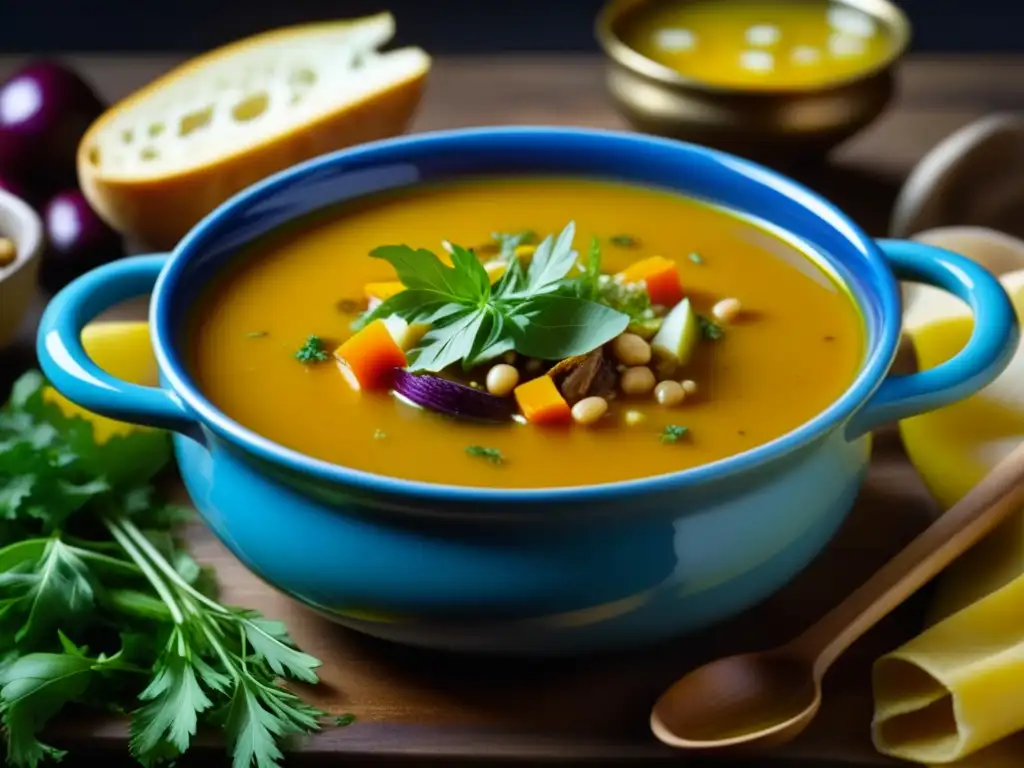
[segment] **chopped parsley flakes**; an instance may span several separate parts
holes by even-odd
[[[304,364],[310,364],[324,362],[330,359],[330,355],[325,351],[322,339],[315,335],[310,335],[299,350],[295,354],[295,359]]]
[[[661,442],[666,444],[677,443],[689,433],[688,427],[676,425],[667,425],[663,430],[660,436]]]
[[[495,465],[499,465],[504,462],[504,458],[500,450],[493,448],[474,445],[470,445],[465,450],[468,455],[481,458]]]

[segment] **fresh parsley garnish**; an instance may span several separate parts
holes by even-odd
[[[345,713],[334,718],[334,725],[338,727],[344,727],[350,725],[356,721],[356,716],[352,713]]]
[[[492,233],[492,238],[499,247],[499,260],[508,261],[514,257],[516,248],[522,245],[527,245],[537,243],[537,234],[531,230],[524,230],[513,233]]]
[[[492,464],[499,465],[504,462],[504,458],[500,450],[493,448],[474,445],[466,447],[465,451],[468,455],[485,459]]]
[[[328,361],[331,356],[325,351],[322,339],[315,335],[310,335],[299,350],[295,354],[295,359],[304,364],[310,364]]]
[[[689,431],[688,427],[676,425],[667,425],[660,435],[661,442],[666,444],[677,443],[687,435]]]
[[[571,223],[556,237],[548,236],[537,247],[527,270],[518,259],[512,257],[504,274],[493,286],[480,260],[470,251],[453,243],[450,267],[429,251],[402,245],[377,247],[371,255],[391,263],[405,288],[356,320],[356,331],[374,320],[392,315],[431,325],[431,329],[408,355],[409,371],[439,372],[458,362],[467,370],[513,350],[525,356],[546,360],[556,360],[591,351],[623,332],[630,317],[608,305],[581,298],[568,275],[576,264],[578,256],[572,245],[576,227]]]
[[[639,240],[627,234],[619,234],[611,236],[610,240],[612,244],[622,248],[633,248],[639,246]]]
[[[174,526],[191,519],[191,511],[163,502],[150,480],[171,460],[169,435],[159,431],[135,431],[96,443],[90,421],[67,417],[44,398],[45,380],[33,371],[15,383],[9,404],[0,413],[0,710],[6,744],[6,765],[34,768],[42,759],[60,759],[62,752],[38,739],[45,728],[66,706],[84,706],[131,713],[130,752],[143,765],[174,760],[187,750],[199,724],[223,728],[235,766],[273,766],[284,760],[278,744],[288,736],[316,730],[321,713],[278,684],[281,677],[314,684],[319,661],[295,648],[283,625],[248,610],[220,605],[211,573],[194,561],[174,536]]]
[[[701,334],[704,339],[712,341],[716,341],[722,338],[724,334],[724,330],[722,326],[706,317],[698,314],[698,321]]]
[[[697,252],[691,252],[688,256],[690,261],[696,264],[702,264],[704,261],[703,257]]]
[[[246,334],[246,338],[253,339],[263,338],[267,336],[269,332],[263,331],[251,331]]]

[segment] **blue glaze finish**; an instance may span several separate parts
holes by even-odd
[[[62,393],[85,407],[114,417],[176,429],[175,445],[183,479],[201,514],[224,543],[263,579],[337,620],[362,631],[403,642],[462,650],[521,653],[574,653],[658,640],[720,620],[764,598],[784,584],[822,549],[849,511],[867,468],[871,426],[951,402],[983,387],[1005,367],[1019,338],[1013,310],[995,279],[963,258],[924,245],[871,241],[833,206],[790,180],[739,158],[682,143],[636,135],[576,129],[502,128],[446,132],[385,141],[315,159],[263,181],[228,202],[197,225],[162,266],[162,256],[118,261],[73,283],[47,308],[37,346],[43,369]],[[758,217],[802,240],[849,289],[865,319],[868,352],[861,370],[847,392],[809,423],[763,446],[718,462],[671,475],[583,488],[504,490],[414,483],[334,466],[276,445],[225,417],[196,389],[182,361],[187,314],[198,291],[245,244],[300,217],[372,192],[458,177],[517,173],[583,175],[678,190]],[[975,332],[965,350],[951,363],[923,374],[887,378],[901,329],[898,290],[889,262],[899,275],[934,284],[966,299],[976,314]],[[112,303],[147,290],[156,278],[150,317],[163,388],[144,388],[115,381],[88,363],[77,340],[82,325]]]

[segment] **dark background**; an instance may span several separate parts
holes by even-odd
[[[348,17],[389,9],[397,16],[400,43],[415,42],[434,54],[553,50],[595,50],[591,29],[592,21],[604,0],[272,0],[0,0],[0,53],[33,53],[107,51],[199,51],[275,26],[306,21]],[[897,0],[914,22],[914,51],[1007,52],[1024,50],[1024,4],[1019,0]]]

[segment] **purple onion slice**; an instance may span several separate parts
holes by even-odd
[[[400,369],[396,373],[393,391],[411,402],[426,409],[456,417],[487,421],[509,421],[515,412],[515,400],[510,397],[499,397],[471,387],[446,379],[428,374],[416,374]]]

